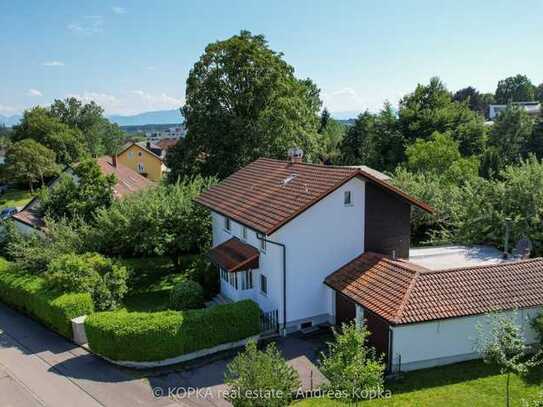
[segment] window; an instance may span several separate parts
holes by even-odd
[[[261,274],[260,277],[260,289],[262,294],[267,295],[268,293],[267,282],[267,278],[265,275]]]
[[[351,191],[345,191],[344,194],[344,204],[345,206],[349,206],[352,205],[351,196]]]
[[[143,173],[145,172],[144,165],[143,163],[139,163],[138,166],[138,172]]]
[[[129,159],[133,158],[134,153],[131,151],[129,151],[128,154],[128,158],[131,158]]]
[[[243,240],[247,240],[247,228],[246,226],[242,226],[242,238]]]
[[[228,282],[228,274],[226,270],[224,270],[221,266],[220,271],[220,276],[223,281]]]
[[[230,285],[236,289],[238,289],[238,284],[237,273],[233,272],[229,273],[228,274],[228,281]]]
[[[229,232],[231,231],[231,222],[230,218],[226,217],[224,219],[224,229]]]
[[[244,290],[252,289],[253,287],[253,279],[252,270],[248,270],[241,273],[241,289]]]
[[[139,151],[138,154],[139,157],[142,157],[143,156],[143,152]]]
[[[261,252],[266,252],[266,242],[263,237],[261,240],[260,238],[260,248]]]

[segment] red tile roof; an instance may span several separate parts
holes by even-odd
[[[117,162],[117,166],[113,166],[112,162],[112,158],[107,155],[96,160],[101,170],[102,174],[107,175],[114,174],[117,181],[113,189],[114,195],[117,198],[123,197],[151,186],[155,185],[155,183],[133,170]]]
[[[543,305],[543,258],[445,270],[432,271],[403,260],[392,260],[382,255],[374,253],[365,253],[344,266],[326,278],[325,284],[347,296],[357,303],[393,324],[404,324],[481,314],[490,312],[532,307]]]
[[[167,139],[162,139],[157,142],[156,145],[162,150],[167,150],[175,146],[179,140],[180,139],[174,138],[165,138]]]
[[[250,245],[249,245],[234,237],[210,250],[208,254],[212,261],[222,267],[229,272],[233,272],[250,269],[257,269],[259,266],[259,250]]]
[[[117,181],[113,189],[113,194],[116,199],[124,197],[132,193],[140,191],[156,184],[133,170],[117,162],[115,167],[112,163],[112,158],[107,156],[95,159],[103,175],[107,175],[114,174]],[[45,225],[39,210],[39,202],[36,197],[24,207],[23,210],[12,216],[16,220],[41,230]]]
[[[385,181],[357,167],[341,167],[289,162],[264,158],[260,158],[241,169],[196,198],[197,202],[217,212],[229,217],[258,231],[269,235],[351,179],[359,177],[378,185],[412,204],[430,212],[433,211],[428,205],[409,196]]]

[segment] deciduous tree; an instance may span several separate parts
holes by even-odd
[[[319,90],[310,79],[301,80],[295,77],[293,68],[284,61],[282,54],[271,50],[263,36],[244,31],[238,35],[207,45],[205,52],[191,70],[187,79],[186,100],[183,112],[187,129],[186,146],[191,167],[179,172],[200,173],[204,175],[216,175],[222,178],[261,156],[285,158],[289,147],[297,146],[303,149],[308,160],[316,159],[317,146],[316,137],[319,124],[318,112],[320,108]]]
[[[499,81],[497,87],[495,94],[496,102],[500,104],[507,104],[512,102],[533,101],[535,98],[535,92],[536,88],[528,78],[527,76],[519,74]]]

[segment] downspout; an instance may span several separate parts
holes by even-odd
[[[287,317],[286,304],[286,245],[278,242],[266,239],[263,234],[256,232],[257,239],[258,239],[267,243],[273,244],[281,247],[283,254],[283,336],[285,336],[287,331],[286,326]]]

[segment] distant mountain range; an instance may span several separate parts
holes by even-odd
[[[17,114],[9,116],[5,116],[0,114],[0,125],[3,124],[8,127],[14,126],[14,125],[18,124],[20,120],[22,117],[22,115]]]
[[[152,124],[181,124],[183,121],[182,115],[178,109],[174,109],[170,110],[166,110],[146,112],[133,115],[111,115],[107,118],[120,126],[140,126]],[[0,124],[3,123],[7,126],[12,126],[18,124],[22,116],[16,113],[15,115],[9,116],[0,115]],[[331,113],[334,118],[338,120],[355,119],[360,112],[355,112],[347,111],[345,112],[339,112]]]
[[[145,112],[133,115],[112,115],[108,116],[109,120],[121,126],[140,126],[150,124],[172,124],[174,123],[181,124],[183,120],[180,112],[177,108],[172,110],[168,110]]]

